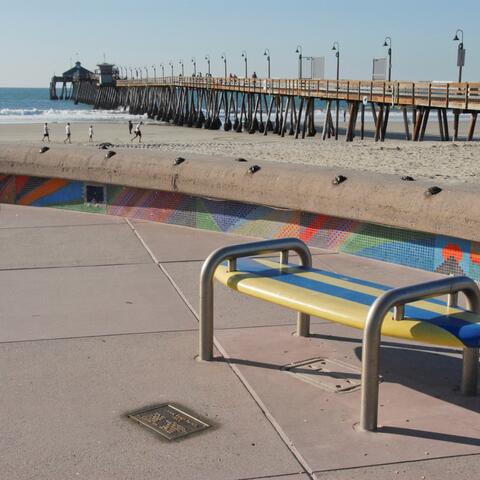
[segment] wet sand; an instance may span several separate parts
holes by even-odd
[[[296,140],[290,136],[283,138],[273,134],[266,135],[206,130],[147,122],[143,127],[143,145],[131,144],[127,124],[101,123],[95,124],[94,144],[106,141],[113,143],[118,148],[153,148],[166,151],[243,157],[251,161],[271,160],[283,162],[311,164],[322,166],[344,168],[412,176],[418,178],[435,179],[442,183],[459,183],[480,184],[480,144],[477,133],[473,142],[463,141],[468,126],[468,122],[461,122],[461,140],[457,142],[439,142],[438,125],[432,121],[428,128],[425,142],[413,142],[404,140],[403,122],[390,122],[386,142],[373,142],[373,124],[367,124],[366,137],[362,141],[358,135],[351,144],[346,142],[343,135],[345,124],[341,121],[339,140],[329,139],[323,142],[319,133],[314,137]],[[40,145],[43,132],[43,124],[21,124],[11,125],[1,124],[0,129],[0,143],[11,142]],[[88,123],[72,123],[72,145],[88,145]],[[65,129],[64,125],[51,123],[50,128],[52,144],[63,142]]]

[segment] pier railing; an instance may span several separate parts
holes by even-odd
[[[468,111],[480,111],[480,83],[432,82],[388,81],[330,80],[288,79],[266,79],[207,77],[166,77],[134,80],[117,80],[116,87],[185,87],[216,90],[235,91],[246,93],[263,93],[277,95],[286,95],[350,101],[361,101],[406,106],[423,106],[433,108],[444,108]]]

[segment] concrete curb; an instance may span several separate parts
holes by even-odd
[[[23,175],[94,182],[181,193],[191,195],[244,202],[327,215],[418,231],[457,237],[480,242],[480,197],[473,187],[461,185],[443,185],[440,194],[426,195],[427,188],[437,184],[423,181],[403,181],[397,176],[284,163],[259,161],[260,170],[253,174],[248,171],[253,162],[238,162],[228,157],[140,150],[119,150],[109,159],[104,158],[106,151],[88,147],[77,147],[54,145],[46,153],[39,153],[38,147],[4,144],[0,151],[0,174]],[[348,178],[336,186],[332,181],[338,174]],[[183,163],[174,166],[174,161],[179,156],[186,158]]]

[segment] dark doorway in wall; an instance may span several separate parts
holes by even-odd
[[[85,202],[93,204],[104,204],[106,195],[105,194],[105,186],[97,185],[85,185]]]

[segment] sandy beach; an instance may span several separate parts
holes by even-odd
[[[438,142],[438,125],[432,120],[427,131],[426,140],[422,142],[404,141],[403,122],[390,122],[386,142],[373,141],[373,124],[368,124],[364,141],[358,135],[352,143],[346,143],[342,135],[346,124],[340,122],[340,140],[329,139],[324,142],[318,134],[314,137],[295,140],[292,136],[283,138],[273,134],[269,135],[214,131],[147,122],[143,127],[143,144],[131,143],[127,125],[115,123],[95,123],[94,145],[106,141],[113,143],[118,148],[149,148],[175,152],[226,155],[245,158],[251,161],[271,160],[280,162],[301,163],[366,171],[412,176],[416,178],[433,179],[441,183],[457,183],[480,184],[480,141],[466,142],[462,140],[469,123],[462,121],[460,125],[461,140],[457,142]],[[24,144],[41,144],[43,124],[1,124],[0,129],[0,143],[18,142]],[[88,145],[88,123],[72,123],[72,145]],[[51,123],[50,128],[52,144],[63,143],[65,125]]]

